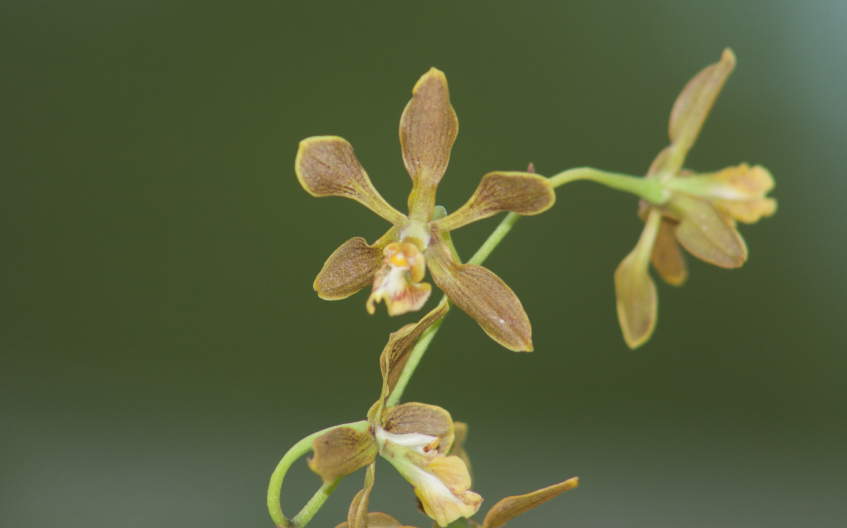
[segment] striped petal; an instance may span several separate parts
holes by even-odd
[[[383,249],[389,244],[399,240],[398,229],[392,228],[372,245],[368,245],[364,238],[358,237],[348,240],[329,257],[314,282],[313,287],[322,299],[335,300],[346,298],[367,286],[372,285],[376,271],[380,268],[383,260]]]
[[[357,494],[352,501],[348,511],[348,521],[347,526],[354,528],[370,528],[370,519],[367,511],[371,492],[373,488],[375,479],[375,463],[371,462],[367,469],[364,486]]]
[[[449,100],[449,92],[446,78],[442,71],[432,68],[420,78],[413,89],[413,97],[407,105],[401,117],[399,132],[404,163],[413,181],[413,189],[409,199],[409,212],[412,219],[426,222],[430,220],[435,203],[436,188],[446,170],[449,161],[450,153],[458,131],[458,120]]]
[[[394,225],[405,224],[407,217],[389,205],[374,188],[368,176],[357,159],[350,144],[342,138],[334,136],[316,136],[301,141],[295,162],[295,171],[299,181],[305,190],[314,197],[335,196],[342,196],[358,201]]]
[[[472,264],[459,264],[453,259],[448,246],[437,236],[435,240],[426,252],[427,261],[433,280],[456,305],[470,315],[492,339],[509,349],[518,352],[533,351],[530,322],[518,298],[502,280],[484,267]]]
[[[349,427],[339,427],[324,434],[315,439],[312,446],[314,455],[308,462],[309,467],[327,483],[333,482],[336,478],[345,476],[373,462],[378,452],[379,448],[372,432],[360,432]]]
[[[564,492],[577,487],[578,483],[578,478],[574,477],[563,482],[536,491],[525,495],[506,497],[494,505],[485,517],[483,524],[483,528],[498,528],[504,525],[513,518],[543,503]]]
[[[446,454],[451,448],[454,438],[454,426],[450,413],[441,407],[419,403],[408,403],[395,406],[385,412],[382,419],[382,427],[391,434],[403,434],[418,433],[439,438],[437,449],[440,454]]]
[[[707,200],[681,194],[675,194],[668,206],[681,218],[676,230],[676,238],[686,250],[698,258],[715,265],[726,268],[740,267],[747,259],[748,254],[746,245],[735,227],[733,222],[717,210]]]
[[[489,217],[501,212],[508,211],[523,215],[534,215],[546,211],[555,203],[555,193],[548,179],[531,173],[515,172],[493,172],[485,175],[471,198],[460,208],[446,217],[432,223],[440,231],[451,231],[475,221]]]

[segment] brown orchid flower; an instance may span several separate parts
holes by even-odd
[[[375,311],[374,303],[385,301],[390,316],[419,310],[431,295],[431,285],[421,282],[428,268],[433,280],[454,303],[473,317],[489,336],[510,350],[532,351],[531,326],[519,299],[501,279],[485,268],[474,264],[462,264],[451,249],[449,231],[508,210],[523,215],[539,214],[554,205],[555,195],[549,182],[544,177],[522,172],[492,172],[485,175],[469,201],[450,215],[436,215],[436,189],[447,167],[452,146],[458,131],[458,121],[450,103],[447,81],[442,72],[432,67],[413,87],[413,96],[402,113],[399,132],[403,159],[413,184],[408,201],[408,217],[390,206],[376,190],[354,154],[352,146],[343,138],[332,136],[311,137],[301,141],[294,169],[303,188],[313,196],[342,196],[358,201],[391,223],[392,227],[371,246],[360,236],[347,241],[328,258],[313,285],[321,298],[331,300],[346,298],[369,284],[373,288],[366,305],[370,314]]]
[[[636,247],[620,264],[615,273],[618,316],[625,340],[631,349],[637,348],[649,339],[655,327],[657,315],[657,297],[655,285],[648,273],[649,262],[667,283],[678,286],[685,282],[688,273],[680,244],[690,253],[704,261],[726,268],[740,267],[748,257],[746,246],[736,228],[736,221],[753,223],[776,212],[776,201],[765,196],[775,184],[768,170],[760,166],[740,165],[709,174],[696,174],[682,169],[687,154],[694,143],[714,102],[735,64],[735,57],[731,50],[725,49],[720,61],[704,69],[688,83],[676,101],[671,114],[669,129],[671,145],[662,150],[651,165],[645,178],[658,180],[667,199],[662,205],[642,201],[639,214],[646,224]]]
[[[367,510],[370,494],[374,484],[375,469],[374,460],[378,454],[384,457],[412,484],[425,512],[441,526],[446,526],[457,519],[468,517],[476,513],[482,501],[482,497],[469,489],[471,485],[471,477],[461,445],[465,429],[464,424],[453,422],[449,413],[440,407],[418,403],[407,403],[386,409],[385,402],[396,384],[410,351],[420,334],[445,314],[448,308],[446,303],[442,303],[416,324],[407,325],[392,335],[381,356],[383,388],[380,398],[368,414],[369,428],[363,432],[347,427],[336,428],[315,439],[312,447],[315,456],[308,461],[310,468],[321,476],[325,482],[332,482],[367,465],[365,485],[352,501],[348,514],[348,525],[360,528],[379,525],[379,519],[370,519]],[[458,436],[459,444],[453,442]]]

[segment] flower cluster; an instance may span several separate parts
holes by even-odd
[[[670,145],[660,152],[644,178],[578,168],[547,178],[535,174],[531,164],[527,172],[491,172],[483,176],[475,192],[463,206],[450,214],[436,204],[436,189],[446,170],[458,127],[444,74],[433,68],[419,79],[401,116],[399,133],[403,160],[412,182],[407,215],[390,206],[375,189],[348,142],[337,136],[312,137],[301,141],[294,168],[302,187],[312,196],[343,196],[360,202],[392,225],[373,245],[358,237],[347,241],[328,258],[313,285],[321,299],[343,299],[369,286],[366,310],[372,315],[383,301],[390,316],[421,310],[431,295],[432,286],[424,281],[427,271],[446,297],[421,319],[392,333],[380,357],[383,390],[364,421],[333,427],[301,440],[283,459],[272,477],[267,502],[278,528],[303,528],[342,478],[366,467],[364,486],[351,502],[347,520],[336,528],[403,528],[403,524],[386,514],[367,511],[375,480],[375,459],[381,455],[412,485],[421,510],[443,528],[499,528],[512,518],[579,484],[576,477],[531,493],[503,499],[490,509],[481,524],[473,519],[484,499],[473,490],[469,461],[464,445],[468,427],[441,407],[420,403],[398,403],[406,383],[452,304],[467,312],[491,338],[512,351],[533,351],[530,321],[516,295],[499,277],[479,264],[521,215],[539,215],[555,204],[555,187],[576,179],[589,179],[641,196],[639,215],[646,225],[636,246],[614,272],[618,316],[625,342],[633,349],[649,340],[657,320],[657,290],[649,274],[649,263],[668,284],[682,285],[688,274],[681,247],[702,260],[729,269],[745,263],[748,250],[736,228],[736,221],[751,223],[776,212],[776,201],[766,196],[775,183],[766,168],[745,164],[699,175],[682,166],[718,93],[736,63],[731,50],[725,50],[721,61],[706,68],[689,82],[673,106],[670,121]],[[279,507],[279,490],[283,475],[292,462],[309,451],[314,453],[307,463],[325,484],[295,519],[286,519]],[[462,263],[449,235],[453,230],[501,212],[510,213],[472,262]]]
[[[632,349],[648,341],[655,327],[657,316],[657,298],[655,285],[648,273],[648,263],[652,263],[657,272],[667,283],[677,286],[686,281],[687,269],[680,244],[690,253],[704,261],[726,268],[739,268],[747,259],[747,248],[736,228],[736,221],[751,223],[776,212],[776,201],[765,196],[775,186],[771,174],[761,166],[740,165],[709,174],[696,174],[682,169],[687,153],[693,145],[714,102],[735,64],[735,55],[727,48],[719,62],[704,69],[687,84],[678,98],[671,113],[669,129],[671,144],[659,153],[649,169],[645,178],[658,181],[667,196],[663,204],[652,204],[642,201],[639,214],[646,224],[636,247],[621,263],[615,273],[618,316],[625,340]]]

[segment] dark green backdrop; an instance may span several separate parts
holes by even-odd
[[[586,182],[562,187],[553,211],[521,222],[487,262],[518,294],[532,319],[536,352],[516,355],[497,346],[459,310],[446,321],[408,390],[406,399],[442,405],[471,426],[468,444],[485,510],[504,495],[523,493],[578,474],[581,486],[511,524],[518,526],[709,527],[843,526],[847,513],[847,282],[845,278],[847,79],[847,5],[842,1],[588,2],[399,2],[381,7],[362,3],[107,1],[32,1],[0,4],[0,525],[11,527],[269,527],[264,495],[272,468],[292,443],[319,428],[361,419],[380,391],[377,358],[389,332],[416,318],[365,314],[363,293],[338,303],[320,301],[311,282],[329,253],[352,235],[376,239],[386,224],[355,202],[308,197],[295,180],[293,162],[299,139],[324,133],[347,137],[385,198],[402,208],[411,183],[400,161],[398,119],[417,78],[433,65],[446,72],[461,129],[438,201],[454,211],[489,170],[521,170],[532,160],[542,175],[582,165],[641,175],[667,140],[666,125],[672,102],[687,80],[731,45],[739,61],[687,164],[707,171],[748,160],[773,170],[780,209],[776,217],[742,229],[752,256],[741,270],[727,271],[690,259],[691,279],[681,290],[659,284],[660,320],[654,339],[636,353],[625,348],[616,321],[612,273],[640,234],[636,199]],[[430,523],[414,510],[411,489],[387,464],[379,464],[372,507],[424,528]],[[320,483],[301,460],[284,485],[283,508],[292,515]],[[340,522],[363,477],[359,473],[344,481],[313,525],[329,528]],[[461,255],[468,257],[497,223],[490,220],[459,231],[454,238]]]

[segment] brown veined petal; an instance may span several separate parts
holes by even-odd
[[[406,434],[415,433],[438,437],[439,441],[437,448],[438,453],[444,455],[450,450],[454,439],[454,428],[452,419],[448,411],[438,406],[419,403],[407,403],[395,406],[387,410],[382,417],[382,428],[392,434]]]
[[[448,164],[451,150],[458,131],[458,120],[449,100],[449,92],[446,78],[442,71],[432,68],[421,77],[413,88],[413,96],[405,108],[401,118],[399,132],[404,163],[413,181],[413,190],[409,197],[409,213],[412,220],[429,221],[434,207],[436,188],[442,177]]]
[[[668,206],[680,216],[680,222],[676,229],[676,236],[681,245],[689,252],[700,259],[718,266],[728,268],[740,267],[746,260],[748,255],[746,245],[731,221],[714,208],[708,201],[683,194],[675,194]]]
[[[345,476],[373,462],[378,453],[379,447],[372,431],[360,432],[349,427],[339,427],[320,436],[313,441],[313,448],[314,456],[308,460],[309,467],[327,483],[334,481],[338,477]]]
[[[529,352],[533,350],[531,335],[531,325],[519,299],[501,279],[484,267],[472,264],[460,264],[454,261],[449,249],[441,239],[436,237],[433,244],[426,250],[427,263],[434,281],[456,305],[470,315],[492,339],[509,349],[518,352]]]
[[[672,110],[669,126],[669,134],[672,145],[672,153],[665,162],[663,169],[663,178],[668,179],[681,168],[688,152],[694,143],[707,116],[714,102],[721,90],[726,80],[735,67],[736,60],[732,51],[728,48],[724,50],[720,61],[707,67],[695,76],[685,87],[677,99]]]
[[[443,318],[449,310],[449,303],[442,302],[416,323],[406,325],[396,332],[390,334],[389,340],[382,352],[380,358],[380,367],[383,379],[383,389],[380,403],[384,402],[393,391],[402,373],[411,352],[415,344],[424,331]],[[381,420],[381,416],[371,417],[377,421]]]
[[[367,524],[368,528],[414,528],[414,527],[403,525],[398,521],[392,517],[384,513],[378,512],[367,513]],[[344,522],[336,526],[336,528],[348,528],[348,522]]]
[[[688,276],[687,266],[683,255],[675,236],[676,222],[663,218],[660,225],[653,250],[651,260],[655,269],[665,282],[674,286],[681,286],[686,280]]]
[[[578,478],[574,477],[561,483],[550,486],[525,495],[507,497],[495,504],[487,514],[483,522],[483,528],[498,528],[504,525],[513,518],[543,503],[564,492],[577,487],[578,483]]]
[[[362,237],[356,237],[347,241],[341,246],[328,258],[313,284],[314,288],[322,299],[329,300],[336,300],[346,298],[367,286],[372,286],[375,272],[380,268],[383,258],[383,249],[389,244],[399,240],[399,229],[393,227],[370,247]]]
[[[652,208],[643,232],[635,248],[621,263],[616,270],[614,277],[618,318],[625,341],[631,349],[635,349],[645,343],[650,337],[655,327],[657,316],[657,297],[655,285],[648,272],[648,266],[661,220],[661,212]]]
[[[348,511],[348,521],[347,525],[352,528],[369,528],[369,516],[367,511],[370,495],[374,485],[375,475],[375,462],[373,462],[367,467],[364,487],[357,494],[352,501]]]
[[[504,211],[514,212],[521,215],[537,215],[549,209],[555,202],[555,193],[548,179],[531,173],[513,172],[493,172],[485,175],[473,195],[461,208],[444,218],[433,222],[433,226],[440,231],[451,231],[475,221],[489,217]]]
[[[383,218],[395,225],[405,224],[408,219],[401,213],[389,205],[374,188],[367,174],[358,161],[350,144],[339,136],[317,136],[301,140],[295,163],[295,170],[298,180],[306,191],[314,197],[340,196],[356,200],[370,209]]]

